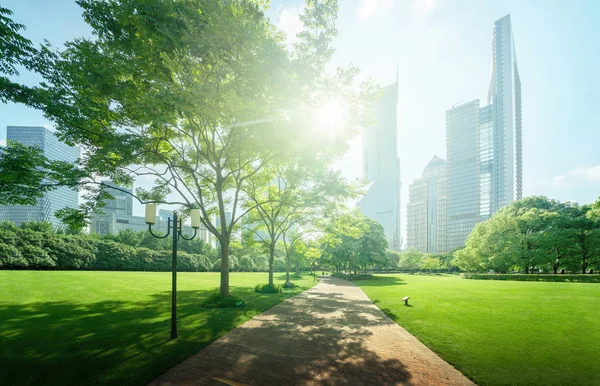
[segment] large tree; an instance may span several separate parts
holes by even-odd
[[[78,184],[88,187],[88,198],[93,202],[103,199],[102,190],[95,186],[97,177],[111,177],[116,184],[131,185],[140,177],[156,179],[155,186],[149,190],[138,189],[137,196],[143,202],[166,202],[181,206],[184,211],[194,208],[201,209],[203,225],[218,239],[221,251],[221,293],[227,296],[229,284],[229,247],[235,226],[255,206],[247,204],[245,185],[271,161],[285,159],[289,152],[302,152],[306,147],[304,140],[314,139],[314,132],[306,136],[307,119],[325,97],[341,94],[352,103],[356,94],[350,92],[357,69],[344,69],[327,78],[324,67],[331,57],[331,39],[335,35],[336,1],[308,2],[302,18],[307,28],[300,35],[292,57],[286,51],[281,33],[265,19],[265,2],[249,0],[200,1],[79,0],[85,21],[92,27],[95,39],[78,39],[65,43],[65,51],[55,52],[44,46],[38,53],[34,67],[44,78],[42,85],[31,92],[11,99],[41,109],[54,122],[60,138],[85,150],[81,168],[87,177]],[[95,206],[88,204],[81,210],[62,213],[70,221],[83,220]],[[322,140],[320,149],[325,149],[332,144]],[[322,87],[311,92],[316,83]]]

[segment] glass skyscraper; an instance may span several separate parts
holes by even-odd
[[[510,15],[506,16],[496,21],[494,27],[492,49],[492,66],[487,101],[491,105],[493,133],[493,164],[491,194],[491,214],[514,200],[520,200],[523,194],[522,133],[521,84],[519,75]]]
[[[18,225],[27,221],[46,221],[51,223],[57,227],[62,227],[62,223],[55,216],[55,212],[66,207],[73,208],[78,208],[78,191],[67,187],[59,187],[57,189],[44,193],[43,197],[39,198],[36,205],[32,206],[18,205],[4,206],[0,207],[0,220],[13,222]],[[32,147],[39,147],[48,159],[72,163],[76,163],[81,153],[78,148],[69,146],[58,139],[53,132],[43,127],[7,126],[7,146],[10,146],[11,141],[18,142],[25,146]]]
[[[373,108],[373,115],[376,120],[374,125],[365,129],[363,133],[363,173],[370,183],[367,194],[361,200],[358,205],[362,213],[377,221],[383,226],[385,235],[388,242],[388,248],[397,250],[401,247],[400,224],[400,191],[401,187],[398,152],[397,147],[397,82],[383,88],[383,95],[375,104]]]
[[[490,81],[487,99],[488,105],[480,108],[478,99],[455,107],[446,112],[446,138],[448,169],[448,248],[452,249],[463,245],[468,235],[478,222],[487,219],[499,209],[523,197],[523,191],[521,83],[517,63],[510,14],[495,22],[492,43],[492,55]]]

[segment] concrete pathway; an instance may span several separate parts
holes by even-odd
[[[369,300],[365,293],[351,282],[327,277],[313,288],[283,302],[240,326],[152,382],[152,386],[185,385],[364,385],[474,385],[469,380],[390,319]]]

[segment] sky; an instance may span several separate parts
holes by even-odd
[[[479,99],[485,104],[490,71],[493,22],[507,14],[511,15],[516,53],[522,84],[524,177],[524,195],[543,195],[563,201],[592,202],[600,196],[600,96],[600,48],[600,1],[590,0],[489,0],[340,0],[333,67],[353,63],[361,69],[361,77],[373,79],[383,86],[399,80],[398,131],[398,150],[401,161],[403,234],[406,228],[405,215],[409,184],[420,175],[427,162],[435,155],[445,158],[445,111],[458,102]],[[4,0],[2,5],[14,11],[14,20],[27,26],[24,35],[37,44],[46,39],[56,46],[67,40],[91,34],[89,28],[82,19],[79,7],[72,1],[20,0]],[[273,0],[268,15],[272,22],[286,32],[290,44],[302,26],[298,18],[303,6],[302,0]],[[51,125],[40,112],[22,106],[0,104],[0,140],[4,139],[7,125]],[[349,152],[335,165],[349,178],[360,177],[362,172],[361,140],[359,136],[351,144]],[[24,82],[35,83],[36,77],[23,73]],[[142,214],[141,206],[135,213]]]

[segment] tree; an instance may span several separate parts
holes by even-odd
[[[414,271],[418,270],[421,266],[424,255],[423,253],[419,251],[414,248],[410,248],[400,254],[400,258],[399,267],[405,270]]]
[[[254,267],[254,262],[249,255],[244,255],[239,259],[239,263],[240,271],[247,272],[252,272]]]

